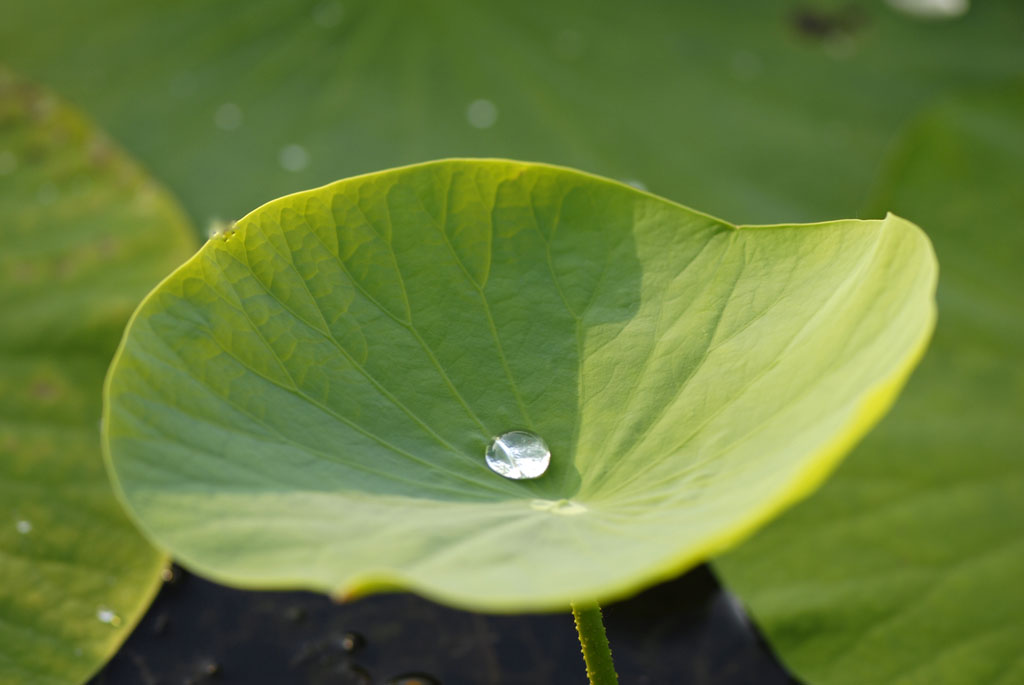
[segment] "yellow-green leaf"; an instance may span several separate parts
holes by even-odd
[[[357,177],[270,202],[210,241],[145,300],[133,319],[107,381],[106,444],[124,501],[147,533],[188,565],[223,582],[255,587],[303,587],[349,596],[383,588],[404,587],[459,606],[490,610],[564,609],[571,600],[605,599],[633,592],[720,551],[818,484],[852,443],[884,412],[921,353],[932,328],[936,264],[922,231],[900,218],[793,226],[738,227],[618,183],[562,168],[496,160],[450,160]],[[487,469],[483,454],[493,436],[523,428],[539,435],[552,447],[551,468],[537,480],[509,481]]]

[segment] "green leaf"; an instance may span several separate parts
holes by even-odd
[[[466,0],[426,2],[372,2],[368,0],[251,0],[242,5],[201,0],[149,4],[126,0],[7,0],[0,28],[0,58],[56,86],[82,104],[176,191],[197,221],[237,218],[266,199],[356,174],[440,157],[481,156],[544,160],[641,182],[654,191],[740,222],[795,222],[856,215],[893,138],[913,112],[954,87],[981,86],[1024,70],[1020,33],[1024,6],[1019,0],[975,2],[966,16],[951,23],[924,22],[893,11],[885,2],[733,0],[647,3],[642,10],[626,2]],[[482,100],[492,102],[498,116],[488,129],[469,122]]]
[[[932,348],[890,417],[863,444],[822,491],[716,564],[727,582],[747,600],[779,655],[802,678],[817,685],[1015,683],[1024,681],[1024,596],[1019,587],[1024,574],[1024,459],[1024,303],[1021,278],[1024,155],[1024,83],[1017,82],[997,95],[980,92],[936,107],[920,118],[903,138],[876,194],[874,206],[898,209],[928,226],[943,264],[939,324]]]
[[[136,314],[108,377],[105,445],[124,500],[147,534],[190,566],[223,582],[256,587],[305,587],[347,597],[387,588],[407,588],[458,606],[500,611],[563,610],[571,600],[608,599],[674,574],[729,545],[819,483],[845,451],[886,410],[931,334],[936,267],[930,245],[918,228],[898,218],[798,226],[737,227],[615,182],[556,167],[495,160],[449,160],[362,176],[270,202],[209,242],[145,300]],[[552,447],[552,467],[536,481],[509,481],[488,470],[483,455],[492,437],[514,428],[535,431]]]
[[[66,683],[86,680],[118,647],[153,597],[165,558],[146,543],[125,517],[111,491],[100,454],[99,425],[103,376],[131,310],[158,279],[191,253],[190,229],[170,197],[83,117],[50,94],[0,69],[0,683]]]

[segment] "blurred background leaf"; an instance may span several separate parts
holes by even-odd
[[[1021,271],[1024,241],[1024,81],[1017,86],[999,93],[977,91],[930,108],[906,133],[883,176],[873,204],[913,216],[929,227],[941,261],[940,322],[930,351],[898,405],[820,493],[717,563],[725,581],[746,599],[782,658],[810,683],[1024,683],[1024,595],[1019,584],[1024,575],[1024,282]]]
[[[954,87],[995,83],[1024,69],[1021,36],[1024,8],[1015,0],[982,3],[956,22],[925,22],[897,12],[882,2],[672,2],[631,3],[314,0],[307,2],[135,2],[116,0],[79,3],[62,0],[8,0],[0,30],[0,59],[57,88],[91,113],[175,191],[198,222],[233,219],[272,198],[355,174],[444,156],[498,156],[563,164],[644,185],[655,192],[739,223],[800,222],[856,215],[894,134],[919,107]]]
[[[139,299],[164,273],[190,254],[194,240],[184,215],[168,196],[86,119],[51,95],[0,68],[0,683],[64,683],[84,680],[111,656],[144,612],[156,590],[166,558],[149,546],[128,522],[109,485],[100,454],[99,429],[102,381],[123,327]]]

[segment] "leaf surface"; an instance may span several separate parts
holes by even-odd
[[[117,649],[154,595],[165,559],[136,532],[113,496],[100,454],[101,383],[124,324],[143,294],[190,253],[190,230],[179,209],[143,172],[83,117],[50,94],[0,69],[0,683],[64,683],[84,681]]]
[[[814,684],[878,684],[1013,683],[1024,681],[1024,595],[1019,588],[1024,571],[1024,309],[1022,276],[1024,196],[1019,190],[1024,171],[1024,83],[994,93],[981,91],[938,105],[919,118],[902,139],[872,203],[878,208],[893,208],[928,225],[943,265],[938,329],[931,349],[892,413],[820,492],[716,564],[725,581],[747,600],[774,648],[799,676]]]
[[[931,333],[936,268],[928,241],[916,226],[897,218],[797,226],[737,227],[615,182],[556,167],[495,160],[448,160],[358,177],[270,202],[213,239],[147,298],[136,314],[109,375],[105,411],[108,454],[126,504],[148,534],[193,568],[224,582],[257,587],[303,587],[349,596],[391,587],[408,588],[453,604],[487,610],[564,609],[570,600],[617,597],[669,576],[724,548],[813,487],[889,405]],[[510,430],[533,430],[551,445],[553,465],[536,481],[509,481],[488,470],[483,455],[492,437]]]

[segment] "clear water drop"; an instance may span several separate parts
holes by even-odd
[[[485,455],[487,465],[494,472],[511,479],[534,479],[544,474],[549,467],[551,454],[547,445],[541,437],[530,431],[509,431],[493,439],[487,448]]]
[[[482,129],[487,129],[493,127],[498,118],[498,109],[495,103],[490,100],[481,98],[473,101],[468,106],[466,112],[466,117],[469,124],[475,128]]]
[[[207,232],[207,239],[222,238],[228,238],[234,233],[237,221],[223,221],[217,218],[211,219]]]
[[[951,19],[959,17],[967,13],[970,8],[970,0],[888,0],[888,4],[892,7],[907,14],[923,19]]]
[[[284,170],[291,172],[299,172],[305,169],[310,163],[310,155],[306,148],[298,144],[289,144],[282,148],[279,154],[279,163]]]
[[[366,639],[361,634],[354,632],[346,632],[341,639],[341,646],[345,652],[352,653],[360,649],[366,643]]]
[[[97,610],[96,617],[101,622],[116,627],[120,626],[122,622],[121,617],[114,611],[106,607],[101,606]]]
[[[219,106],[215,112],[214,117],[214,122],[217,128],[226,131],[231,131],[236,129],[242,124],[243,118],[242,111],[238,105],[233,103],[228,102]]]

